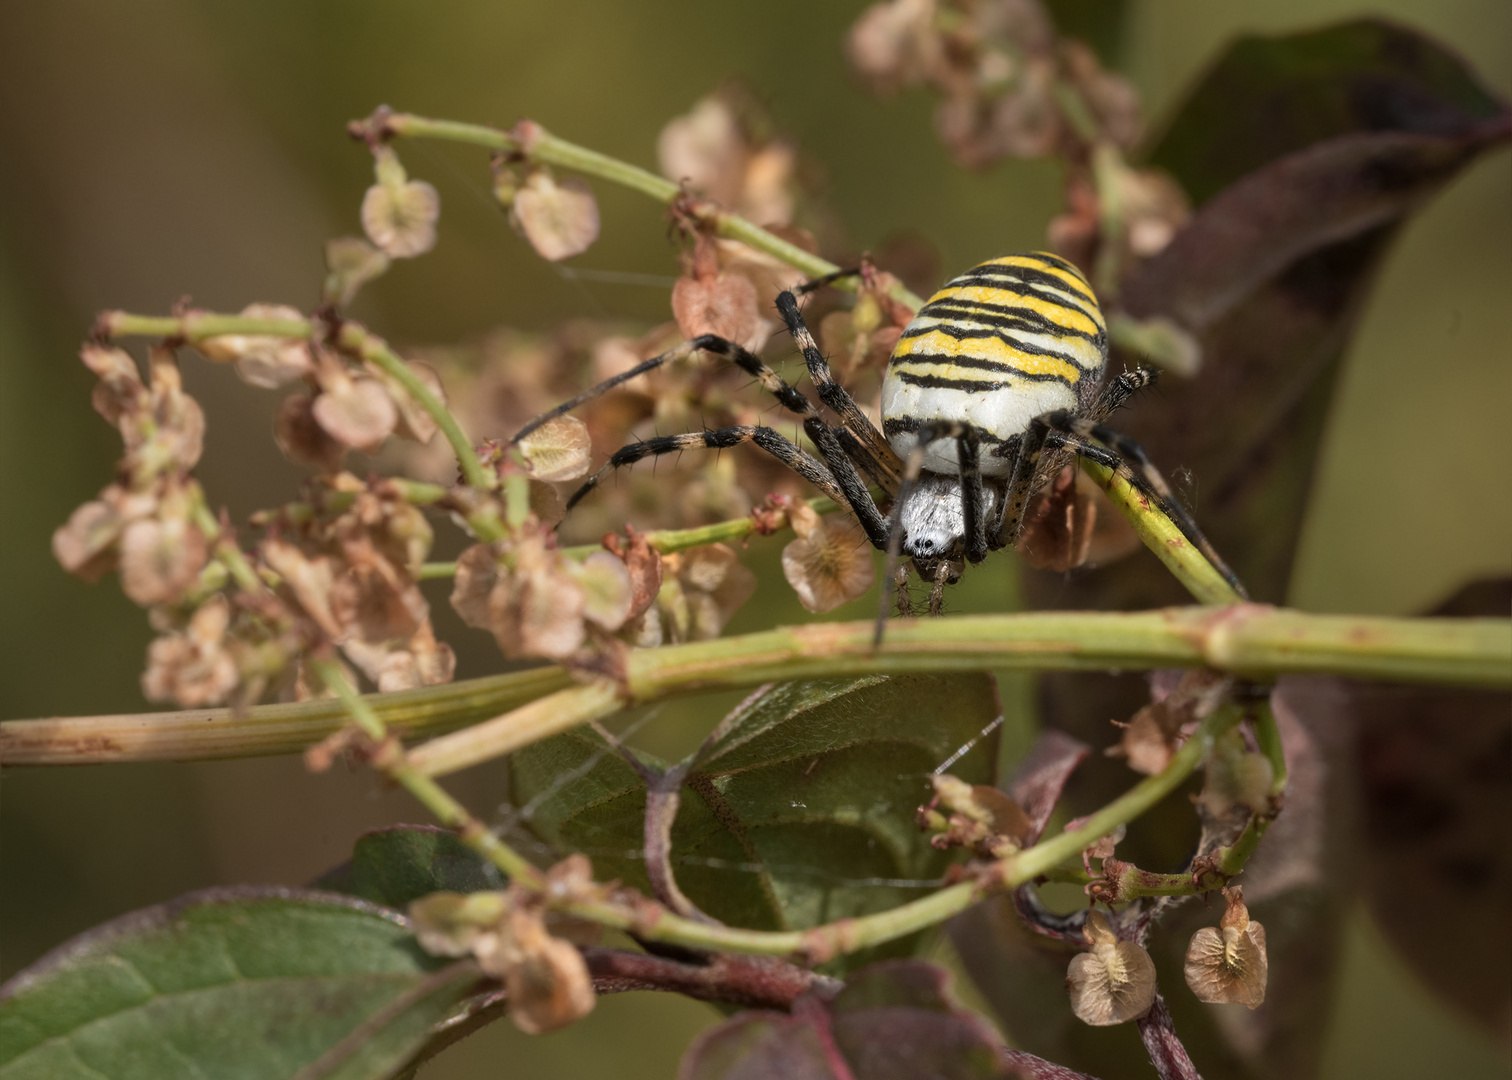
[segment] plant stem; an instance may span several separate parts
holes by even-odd
[[[432,119],[407,113],[378,114],[363,123],[370,132],[462,142],[521,157],[532,162],[569,169],[635,190],[668,205],[685,195],[681,186],[649,171],[556,137],[532,122],[524,122],[512,132],[486,126]],[[704,199],[689,202],[693,215],[711,225],[718,236],[743,242],[814,278],[835,272],[839,267]],[[924,301],[898,283],[889,292],[893,298],[917,311]],[[838,281],[835,287],[855,291],[855,281]]]
[[[648,544],[661,554],[669,554],[688,549],[715,543],[740,540],[760,531],[756,517],[748,516],[700,527],[678,530],[657,530],[645,534]],[[565,548],[562,553],[568,557],[581,559],[603,549],[600,544],[588,544]],[[808,505],[818,513],[827,514],[839,508],[830,498],[823,496],[807,500]]]
[[[1209,667],[1262,681],[1286,673],[1326,673],[1386,681],[1505,688],[1512,684],[1512,619],[1434,619],[1313,615],[1254,604],[1227,608],[1172,608],[1140,613],[1037,612],[892,622],[879,649],[872,644],[872,622],[815,624],[633,652],[627,657],[625,700],[639,703],[677,694],[835,675],[984,670],[1093,670]],[[227,710],[0,722],[0,763],[73,764],[131,760],[180,760],[291,752],[328,735],[334,722],[328,702],[261,707],[234,722]],[[497,714],[554,692],[553,714],[538,715],[528,727],[541,738],[602,715],[604,687],[576,685],[562,669],[545,667],[500,677],[374,697],[375,706],[398,710],[389,720],[413,734],[451,730],[493,715],[494,731],[526,730]],[[416,752],[440,756],[440,748]]]
[[[544,877],[536,867],[484,827],[453,797],[432,780],[416,771],[397,742],[389,743],[389,733],[383,720],[346,677],[339,664],[331,660],[310,660],[311,669],[338,698],[353,723],[378,746],[374,764],[393,780],[403,786],[443,824],[457,830],[462,839],[506,874],[511,880],[538,890],[544,885]]]
[[[315,331],[315,325],[308,319],[277,319],[194,311],[178,317],[140,316],[121,311],[107,311],[100,314],[97,324],[99,331],[109,337],[138,336],[181,339],[192,344],[214,337],[226,335],[260,335],[291,338],[309,338]]]
[[[437,425],[452,448],[466,483],[482,492],[497,488],[497,477],[480,462],[472,444],[446,406],[400,357],[392,351],[384,341],[356,323],[347,322],[342,324],[337,337],[338,346],[356,354],[375,365],[400,384],[411,397]],[[491,536],[481,538],[485,540],[499,539]]]
[[[1240,604],[1243,599],[1204,554],[1192,545],[1169,518],[1126,480],[1109,468],[1081,458],[1080,466],[1107,494],[1124,515],[1144,543],[1201,604]]]
[[[1216,737],[1239,721],[1243,714],[1238,706],[1226,704],[1214,710],[1171,758],[1164,770],[1141,781],[1123,795],[1088,817],[1081,826],[1039,843],[1002,861],[1002,876],[1009,889],[1030,881],[1077,854],[1117,828],[1139,816],[1177,788],[1207,756]]]
[[[346,716],[340,702],[325,699],[255,707],[239,714],[230,709],[196,709],[154,713],[6,721],[0,724],[0,764],[49,766],[158,761],[213,760],[297,753],[341,728]],[[524,671],[444,685],[370,696],[365,700],[390,731],[406,738],[430,737],[478,722],[573,684],[570,675],[556,666],[544,666]]]

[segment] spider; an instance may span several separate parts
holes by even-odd
[[[537,418],[515,435],[515,442],[551,419],[634,377],[699,350],[724,358],[753,377],[801,422],[818,458],[768,426],[743,425],[648,439],[622,447],[570,497],[568,511],[615,470],[652,456],[695,449],[721,449],[752,441],[853,513],[872,545],[888,553],[888,577],[896,565],[900,604],[906,611],[906,568],[897,564],[904,557],[931,586],[930,612],[940,614],[944,587],[960,579],[964,566],[1014,542],[1042,473],[1041,458],[1061,450],[1111,468],[1159,507],[1243,595],[1242,587],[1137,444],[1101,423],[1139,389],[1154,382],[1155,371],[1142,367],[1102,384],[1107,355],[1107,327],[1089,283],[1070,262],[1038,251],[989,259],[943,285],[906,326],[888,362],[882,390],[880,432],[836,381],[801,316],[798,297],[858,271],[841,271],[782,292],[775,304],[804,358],[818,397],[839,422],[826,422],[812,402],[746,348],[719,336],[702,335],[604,382]],[[884,494],[880,501],[869,491],[868,480]]]

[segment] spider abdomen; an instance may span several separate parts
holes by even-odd
[[[1004,256],[981,264],[947,283],[921,308],[901,336],[887,367],[881,402],[884,433],[895,452],[906,458],[914,446],[914,431],[931,422],[968,422],[982,436],[981,472],[989,476],[1006,476],[1012,467],[1011,455],[994,452],[1022,433],[1033,417],[1058,409],[1078,410],[1093,397],[1101,380],[1107,352],[1106,325],[1089,283],[1073,265],[1047,252]],[[927,448],[923,468],[937,473],[958,474],[956,441],[940,440]]]

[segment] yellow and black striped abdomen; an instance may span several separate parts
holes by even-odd
[[[1106,325],[1088,282],[1073,265],[1051,254],[1034,253],[1006,256],[980,264],[944,285],[919,311],[902,334],[889,362],[881,398],[884,433],[901,457],[913,448],[913,433],[922,423],[959,420],[973,424],[992,442],[1004,442],[1023,431],[1033,416],[1056,409],[1078,409],[1101,381],[1107,348]],[[924,466],[934,472],[957,472],[955,444],[948,441],[930,447]],[[983,455],[982,470],[989,475],[1004,475],[1012,463],[989,452]]]

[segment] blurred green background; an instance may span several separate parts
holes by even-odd
[[[526,115],[574,141],[649,166],[660,127],[730,75],[743,77],[827,173],[827,196],[859,249],[909,229],[938,245],[946,275],[1002,251],[1038,246],[1059,198],[1054,166],[1013,162],[976,175],[957,169],[934,141],[924,94],[876,102],[847,76],[839,41],[864,4],[559,1],[551,4],[358,2],[213,4],[174,0],[8,5],[0,47],[0,718],[137,710],[147,623],[111,581],[91,588],[61,573],[48,554],[50,532],[106,482],[118,442],[88,407],[90,381],[74,355],[95,311],[106,306],[161,313],[187,292],[202,306],[232,311],[255,299],[309,305],[318,297],[323,239],[357,230],[357,205],[371,174],[368,156],[343,135],[343,124],[382,103],[427,114],[506,125]],[[1502,465],[1512,458],[1512,155],[1483,159],[1403,231],[1353,346],[1322,459],[1291,600],[1310,610],[1408,613],[1432,604],[1468,577],[1512,570],[1512,506]],[[93,923],[200,886],[241,881],[302,883],[345,856],[361,828],[421,815],[363,773],[308,777],[293,760],[6,773],[0,780],[0,978]],[[355,313],[398,344],[456,341],[499,325],[540,329],[570,315],[665,319],[665,289],[576,281],[536,258],[488,199],[483,155],[459,147],[401,146],[411,173],[436,183],[444,199],[440,246],[428,257],[399,265],[361,300]],[[1503,0],[1401,0],[1364,7],[1335,0],[1129,2],[1118,66],[1136,82],[1155,121],[1233,33],[1295,29],[1372,12],[1406,21],[1460,50],[1498,93],[1512,95],[1512,5]],[[1351,924],[1326,1073],[1330,1077],[1507,1076],[1508,1053],[1421,990],[1362,915]],[[698,1003],[640,994],[607,999],[584,1025],[536,1040],[497,1024],[429,1066],[424,1077],[670,1076],[686,1039],[717,1016]],[[273,399],[195,362],[185,376],[211,417],[203,482],[237,516],[286,498],[298,474],[281,462],[267,437]],[[668,275],[675,272],[660,207],[599,183],[604,236],[577,264],[590,269]],[[497,773],[483,768],[459,779],[457,792],[485,815],[500,798]],[[460,650],[464,675],[486,672],[497,656],[476,633]],[[745,612],[735,630],[801,614],[785,594],[779,605]],[[752,562],[771,561],[777,548],[757,543]]]

